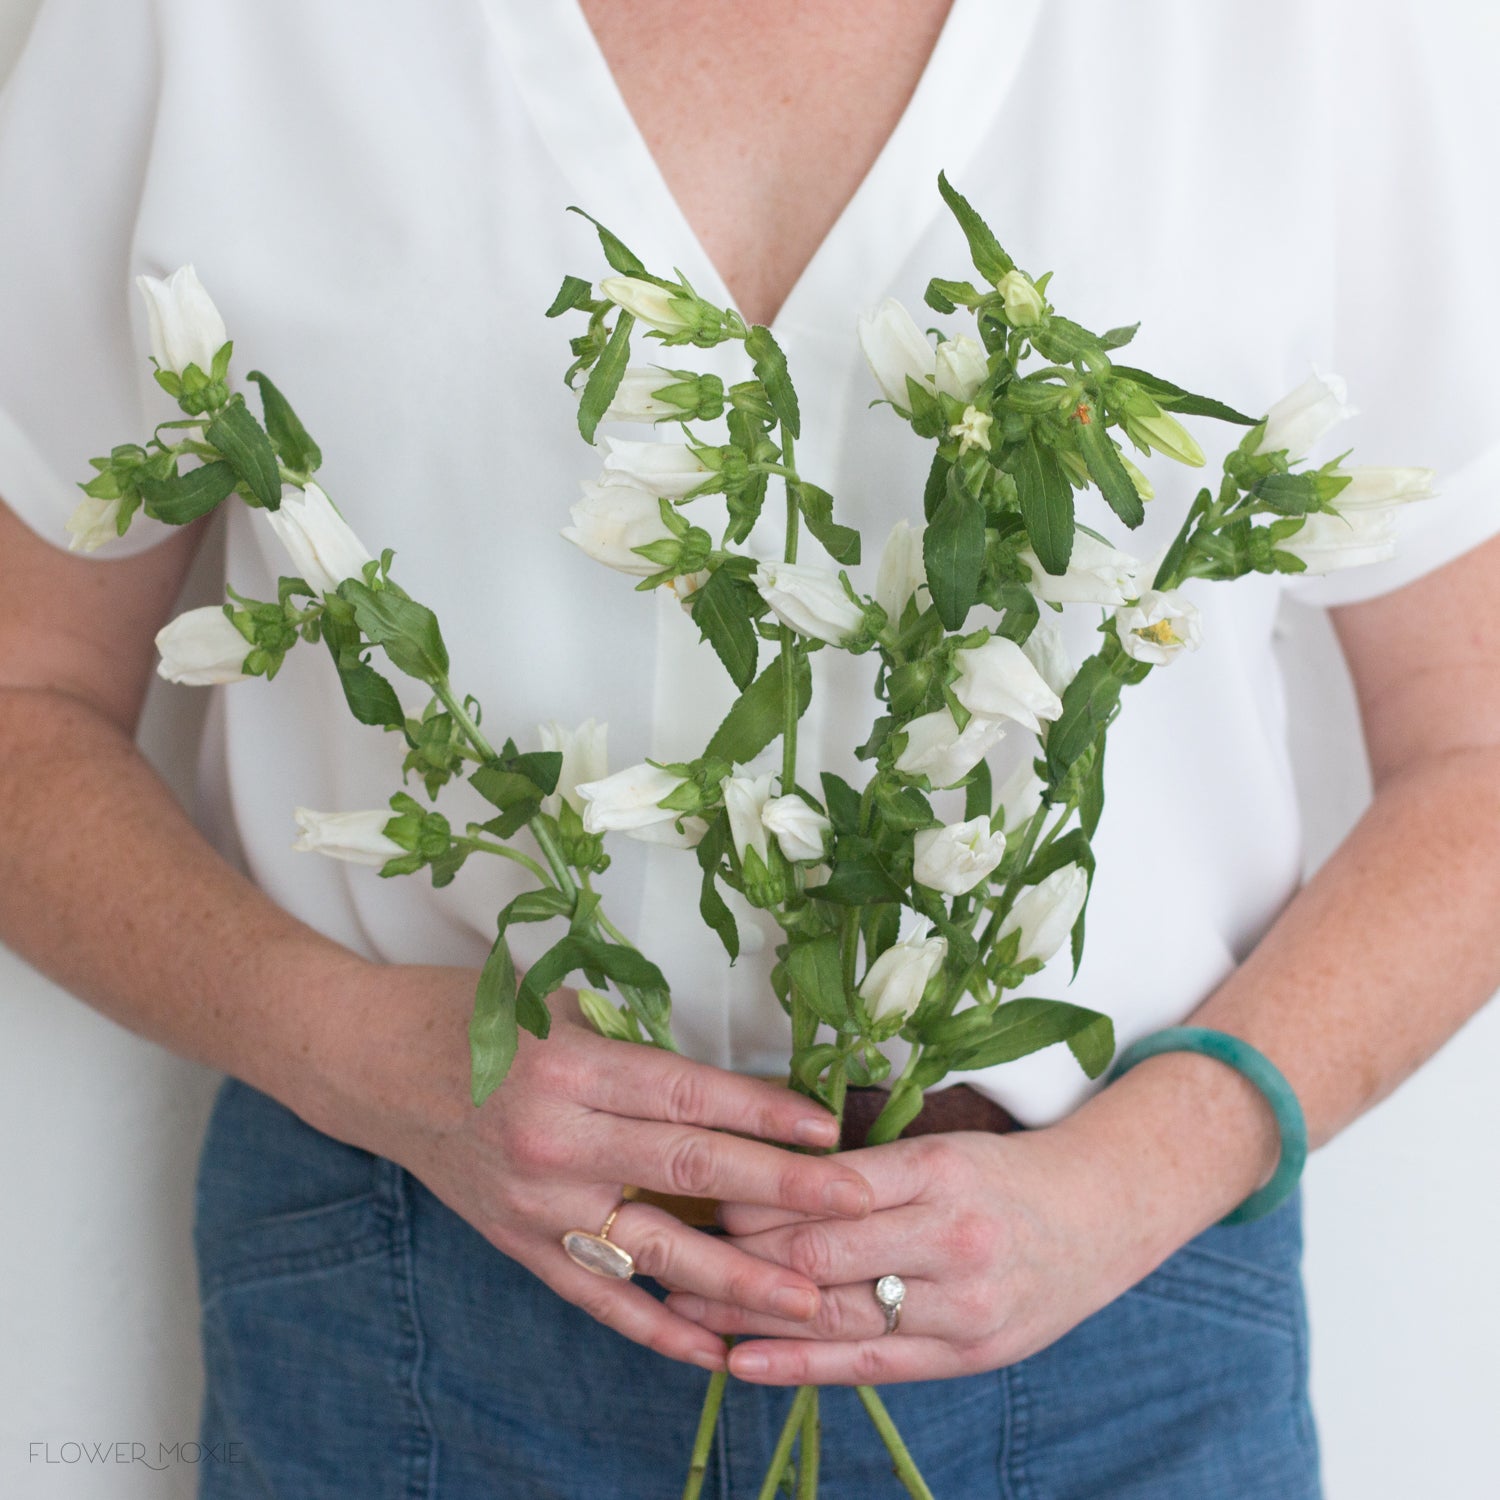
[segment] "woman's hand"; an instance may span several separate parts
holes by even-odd
[[[1276,1135],[1267,1110],[1236,1076],[1196,1058],[1153,1059],[1056,1126],[1006,1135],[965,1132],[929,1135],[847,1153],[839,1159],[858,1168],[874,1190],[873,1212],[858,1223],[731,1203],[720,1214],[733,1246],[808,1277],[822,1288],[821,1306],[808,1326],[684,1290],[668,1298],[669,1308],[717,1333],[738,1336],[728,1364],[735,1377],[766,1384],[876,1384],[960,1376],[1011,1364],[1045,1347],[1122,1293],[1256,1186],[1276,1160]],[[907,1287],[898,1332],[888,1335],[873,1283],[894,1272]],[[1216,1129],[1211,1147],[1204,1148],[1194,1127]]]
[[[869,1210],[871,1189],[850,1163],[764,1144],[773,1141],[827,1148],[838,1136],[832,1115],[786,1088],[736,1075],[649,1047],[607,1040],[587,1026],[570,991],[552,996],[552,1034],[542,1042],[524,1033],[508,1078],[480,1110],[469,1103],[464,1022],[472,1003],[475,975],[468,970],[360,965],[355,978],[369,1040],[315,1109],[302,1111],[321,1129],[399,1162],[501,1250],[526,1266],[552,1289],[618,1332],[667,1356],[715,1369],[724,1367],[724,1341],[663,1306],[640,1286],[599,1276],[576,1265],[561,1248],[560,1237],[572,1227],[597,1232],[628,1184],[670,1194],[734,1199],[778,1213],[858,1218]],[[810,1277],[684,1225],[660,1208],[634,1201],[623,1206],[608,1237],[634,1257],[637,1271],[716,1302],[731,1302],[800,1329],[818,1311],[819,1293]]]

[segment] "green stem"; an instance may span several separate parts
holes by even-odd
[[[504,845],[491,842],[471,835],[455,841],[465,845],[478,852],[484,852],[508,859],[522,865],[534,873],[545,887],[553,884],[551,875],[539,863],[523,853]]]
[[[483,760],[490,761],[498,758],[477,724],[454,692],[448,679],[442,676],[433,685],[435,693]]]
[[[711,1376],[701,1412],[682,1500],[698,1500],[705,1480],[710,1448],[717,1424],[727,1381],[727,1370],[718,1370]]]
[[[861,1386],[856,1388],[859,1397],[892,1457],[894,1474],[915,1500],[934,1500],[932,1493],[924,1481],[886,1408],[873,1387]]]
[[[816,1500],[819,1476],[821,1437],[818,1390],[814,1387],[808,1404],[804,1412],[798,1468],[798,1479],[796,1500]]]
[[[802,1424],[804,1412],[816,1390],[812,1385],[799,1388],[790,1408],[784,1425],[772,1454],[771,1460],[758,1495],[758,1500],[774,1500],[781,1485],[781,1480],[790,1459],[793,1444]]]

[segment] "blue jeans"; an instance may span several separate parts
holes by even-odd
[[[555,1296],[393,1164],[324,1137],[254,1089],[229,1081],[219,1097],[202,1160],[197,1224],[207,1379],[202,1500],[663,1500],[679,1493],[708,1375],[634,1346]],[[938,1500],[1310,1500],[1319,1495],[1316,1444],[1308,1402],[1298,1209],[1294,1201],[1256,1225],[1210,1229],[1136,1287],[1043,1352],[1007,1369],[961,1379],[886,1387],[882,1393]],[[791,1394],[731,1381],[704,1494],[717,1500],[754,1496]],[[905,1494],[852,1391],[825,1390],[822,1500],[868,1500]]]

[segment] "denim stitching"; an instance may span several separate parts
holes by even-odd
[[[391,1267],[394,1281],[395,1307],[402,1338],[401,1362],[407,1370],[406,1395],[412,1418],[409,1426],[407,1494],[410,1500],[436,1500],[437,1445],[431,1419],[420,1390],[427,1346],[418,1313],[412,1234],[412,1220],[409,1181],[404,1170],[392,1162],[381,1160],[377,1179],[387,1199],[393,1223]]]
[[[1125,1297],[1141,1297],[1168,1305],[1216,1314],[1239,1325],[1249,1327],[1295,1342],[1295,1318],[1287,1310],[1272,1308],[1172,1277],[1151,1277],[1125,1292]]]
[[[1006,1500],[1034,1500],[1036,1491],[1032,1481],[1028,1448],[1030,1433],[1030,1399],[1025,1382],[1023,1361],[1000,1370],[1006,1415],[1006,1447],[1001,1476],[1004,1483]]]

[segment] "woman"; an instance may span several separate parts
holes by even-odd
[[[1032,1129],[965,1129],[819,1160],[763,1143],[829,1140],[816,1108],[765,1082],[781,1045],[763,954],[726,975],[711,941],[681,931],[696,871],[664,850],[619,858],[610,900],[672,974],[686,1061],[598,1039],[560,993],[554,1027],[480,1112],[466,1105],[463,1024],[501,886],[478,880],[435,896],[288,853],[287,809],[379,806],[395,787],[391,752],[331,702],[326,662],[296,653],[274,688],[224,696],[208,757],[220,848],[243,847],[246,881],[186,823],[129,744],[153,651],[197,538],[132,530],[126,559],[94,564],[55,551],[86,455],[170,414],[142,380],[143,329],[122,300],[130,274],[196,259],[244,351],[287,387],[329,455],[328,485],[371,545],[396,544],[404,586],[442,604],[458,678],[518,737],[536,720],[609,716],[617,762],[694,752],[723,697],[675,605],[612,596],[552,536],[592,459],[576,445],[557,332],[538,318],[562,272],[593,265],[574,200],[705,292],[777,327],[808,412],[800,459],[875,540],[920,495],[920,459],[871,397],[848,333],[855,315],[892,290],[914,305],[927,275],[965,273],[931,183],[941,165],[1085,323],[1145,320],[1143,363],[1258,408],[1320,359],[1347,367],[1376,421],[1360,459],[1440,464],[1446,496],[1410,518],[1397,561],[1296,587],[1337,610],[1379,782],[1375,806],[1313,885],[1294,896],[1298,849],[1269,644],[1275,581],[1204,591],[1206,649],[1127,707],[1112,753],[1087,962],[1069,996],[1113,1013],[1123,1041],[1184,1018],[1246,1038],[1283,1069],[1321,1142],[1396,1085],[1496,988],[1493,706],[1494,418],[1451,395],[1481,368],[1464,328],[1495,323],[1494,291],[1461,227],[1442,243],[1441,293],[1407,306],[1401,276],[1433,254],[1425,223],[1472,224],[1484,141],[1411,38],[1366,30],[1368,9],[1050,7],[965,0],[713,10],[683,4],[290,6],[48,3],[8,100],[0,178],[9,345],[0,368],[0,597],[5,598],[0,793],[8,823],[0,935],[132,1029],[231,1073],[205,1153],[199,1228],[209,1386],[206,1437],[242,1442],[252,1459],[205,1473],[208,1495],[670,1494],[726,1331],[740,1335],[711,1483],[736,1496],[756,1487],[791,1384],[879,1382],[936,1494],[1314,1496],[1317,1460],[1306,1405],[1295,1205],[1246,1229],[1210,1228],[1270,1175],[1279,1141],[1261,1095],[1231,1070],[1184,1053],[1155,1058],[1093,1096],[1051,1053],[971,1082]],[[592,1276],[560,1251],[565,1230],[602,1224],[626,1184],[724,1199],[725,1236],[703,1235],[650,1204],[626,1203],[610,1232],[673,1296]],[[825,1495],[878,1493],[887,1460],[850,1400],[826,1403]],[[275,544],[242,512],[231,519],[229,581],[252,596],[274,594]],[[1459,153],[1413,149],[1381,108],[1393,69]],[[832,686],[803,742],[827,766],[862,698]],[[1133,551],[1164,542],[1190,493],[1165,483]],[[870,1283],[893,1271],[910,1287],[900,1329],[888,1336]],[[26,837],[64,793],[77,831]],[[1469,621],[1433,649],[1433,618]],[[1410,378],[1441,363],[1450,389]]]

